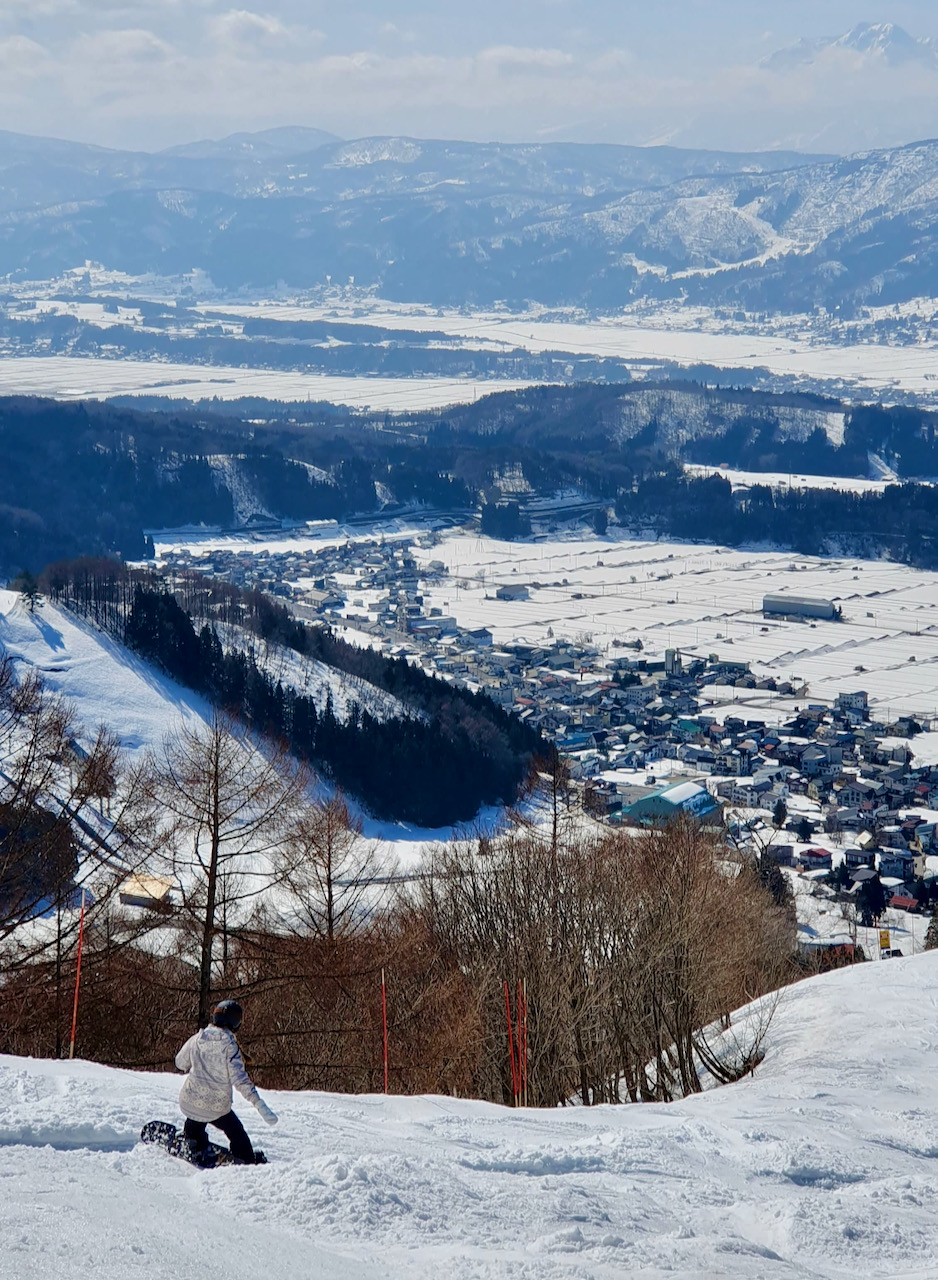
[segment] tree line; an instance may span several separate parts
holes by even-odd
[[[754,484],[744,491],[734,492],[731,483],[722,476],[696,477],[670,465],[651,471],[617,496],[615,507],[619,521],[637,530],[652,529],[661,534],[687,540],[703,540],[735,546],[763,541],[790,548],[803,555],[841,554],[872,558],[883,557],[925,569],[938,565],[938,488],[915,484],[888,485],[884,490],[859,493],[834,489],[793,489]]]

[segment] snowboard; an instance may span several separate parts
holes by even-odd
[[[210,1142],[201,1150],[175,1126],[165,1121],[155,1120],[143,1125],[139,1139],[145,1144],[158,1146],[172,1156],[179,1158],[199,1168],[206,1169],[238,1164],[228,1149]],[[262,1151],[255,1150],[255,1164],[267,1164],[267,1159]]]

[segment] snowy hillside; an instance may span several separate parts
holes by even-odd
[[[282,1120],[269,1131],[241,1104],[248,1128],[271,1156],[268,1167],[201,1172],[134,1143],[141,1123],[153,1117],[175,1120],[179,1077],[132,1073],[88,1064],[0,1058],[1,1274],[27,1278],[67,1274],[87,1280],[200,1277],[252,1280],[271,1274],[328,1280],[369,1280],[373,1277],[618,1280],[623,1277],[850,1277],[879,1274],[924,1280],[935,1275],[938,1111],[933,1083],[938,1060],[938,954],[871,964],[804,982],[785,993],[769,1033],[767,1058],[752,1079],[677,1104],[514,1113],[489,1105],[447,1098],[347,1097],[306,1093],[266,1095]]]
[[[101,631],[62,609],[45,602],[31,614],[14,591],[0,590],[0,656],[10,655],[21,673],[31,669],[41,674],[48,687],[70,699],[81,722],[90,734],[102,723],[115,727],[126,750],[133,751],[156,746],[181,721],[207,720],[212,712],[205,700],[150,667]]]
[[[206,700],[162,674],[89,623],[47,602],[30,613],[15,592],[0,589],[0,655],[9,654],[21,669],[35,669],[51,689],[69,697],[87,731],[92,732],[101,722],[114,726],[127,750],[158,747],[163,737],[182,721],[211,718],[211,709]],[[315,697],[318,709],[323,710],[331,694],[335,716],[344,721],[353,703],[380,719],[406,714],[401,702],[365,681],[340,672],[320,662],[308,660],[278,646],[254,642],[258,663],[281,681]],[[250,635],[231,628],[225,639],[246,649],[253,643]]]

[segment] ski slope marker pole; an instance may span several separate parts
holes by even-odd
[[[381,974],[382,1012],[383,1044],[383,1067],[384,1093],[388,1094],[389,1075],[388,1060],[388,1040],[387,1007],[385,971],[382,967]]]
[[[516,1062],[513,1025],[510,1004],[510,992],[508,980],[504,984],[510,1060],[512,1083],[513,1105],[517,1106],[519,1089],[518,1084],[518,1066]]]
[[[77,958],[76,977],[70,1042],[69,1059],[73,1059],[75,1055],[80,980],[83,943],[85,908],[85,891],[83,887],[82,891]]]
[[[519,979],[517,983],[517,1006],[516,1010],[517,1020],[518,1083],[520,1105],[524,1106],[524,1084],[526,1067],[524,1049],[522,981]]]
[[[527,1107],[527,978],[523,978],[521,984],[522,1027],[525,1031],[525,1057],[522,1058],[525,1063],[525,1081],[522,1085],[523,1102]]]

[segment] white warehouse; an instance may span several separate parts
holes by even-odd
[[[763,616],[775,616],[800,617],[833,620],[840,617],[840,610],[831,600],[783,594],[770,594],[763,597]]]

